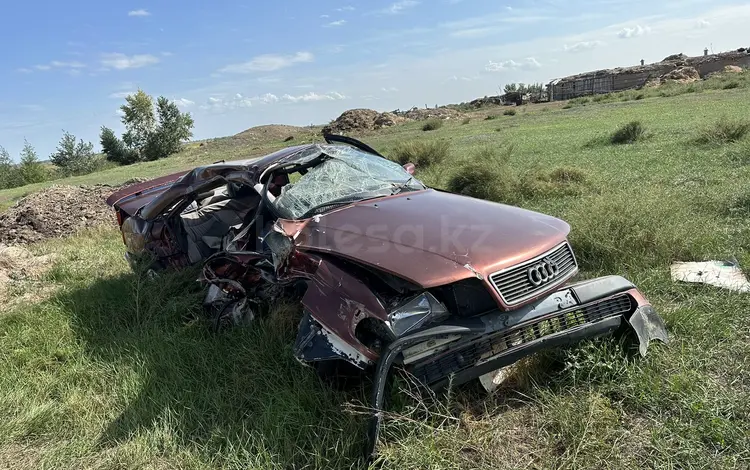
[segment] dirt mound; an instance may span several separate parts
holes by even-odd
[[[451,108],[429,108],[425,109],[419,108],[413,108],[402,115],[406,118],[419,121],[435,118],[446,120],[459,118],[463,116],[463,113]]]
[[[378,129],[386,127],[391,127],[403,123],[408,119],[389,112],[385,112],[378,115],[375,119],[373,123],[375,129]]]
[[[69,235],[81,229],[109,223],[114,223],[115,219],[112,211],[105,203],[106,197],[117,189],[108,185],[86,186],[71,186],[55,185],[32,194],[20,200],[12,207],[0,215],[0,243],[11,244],[26,244]]]
[[[670,81],[682,83],[689,83],[701,80],[700,79],[700,74],[695,68],[691,67],[680,67],[665,74],[660,77],[660,82],[663,83]]]
[[[333,134],[371,130],[375,128],[375,120],[379,117],[379,113],[375,110],[361,108],[363,109],[356,109],[348,110],[343,113],[335,120],[323,128],[323,133],[331,133]]]
[[[735,65],[728,65],[722,70],[726,73],[742,73],[743,71],[744,70],[740,67]]]
[[[306,128],[302,127],[286,125],[264,125],[262,126],[252,127],[233,136],[236,139],[248,141],[267,141],[282,140],[291,137],[297,136],[308,131]]]

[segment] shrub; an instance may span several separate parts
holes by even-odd
[[[68,132],[64,131],[64,134],[59,143],[55,153],[50,156],[50,160],[54,165],[58,167],[62,175],[67,176],[88,174],[99,169],[101,164],[101,159],[96,158],[93,149],[93,145],[82,140],[76,142],[76,137]]]
[[[139,158],[138,153],[134,150],[125,146],[124,142],[116,137],[116,136],[112,130],[104,126],[101,128],[100,141],[103,153],[106,155],[106,160],[123,165],[128,165],[137,162]]]
[[[446,185],[447,190],[454,193],[497,202],[512,203],[518,200],[518,195],[515,189],[516,180],[513,176],[509,164],[514,149],[511,145],[503,149],[488,146],[475,151],[471,157],[460,164],[455,172],[449,179]]]
[[[0,189],[5,189],[17,187],[23,185],[23,179],[17,167],[13,162],[8,152],[0,145]]]
[[[422,127],[423,132],[424,131],[430,131],[440,129],[443,125],[443,121],[440,119],[436,118],[432,118],[427,120]]]
[[[726,83],[722,88],[725,90],[738,88],[740,85],[740,83],[736,81],[733,81]]]
[[[425,168],[444,161],[448,157],[450,145],[448,141],[442,140],[431,140],[427,141],[411,141],[402,143],[396,147],[392,154],[392,159],[403,165],[407,163],[413,163],[418,167]]]
[[[569,103],[567,104],[566,105],[561,108],[563,109],[570,109],[574,107],[572,104]]]
[[[464,119],[463,118],[462,125],[466,125],[470,123],[471,121],[472,120],[468,117]]]
[[[643,93],[639,93],[633,98],[636,100],[641,100],[645,98],[647,96]]]
[[[489,115],[485,117],[485,120],[493,120],[498,118],[498,115]]]
[[[644,139],[646,135],[645,129],[639,121],[632,121],[624,125],[614,132],[610,138],[610,142],[613,144],[630,144]]]
[[[742,139],[750,130],[750,121],[742,119],[730,119],[726,117],[722,117],[721,119],[712,125],[703,129],[697,138],[697,142],[703,144],[720,144],[736,142]]]
[[[516,110],[512,109],[508,109],[503,112],[503,115],[510,116],[514,116],[517,114]]]
[[[29,184],[42,182],[48,179],[49,175],[42,164],[40,163],[35,150],[26,140],[21,154],[20,163],[18,167],[19,172],[24,184]]]

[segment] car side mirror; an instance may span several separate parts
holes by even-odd
[[[411,175],[413,175],[415,173],[416,167],[414,163],[407,163],[403,165],[403,168]]]

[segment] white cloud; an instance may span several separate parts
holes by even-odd
[[[27,68],[18,68],[20,69],[15,70],[20,73],[31,73],[32,71],[31,69]]]
[[[144,9],[140,9],[136,10],[133,10],[128,12],[128,16],[133,17],[144,17],[149,16],[152,14],[151,13]]]
[[[640,25],[636,25],[634,28],[625,27],[617,33],[618,37],[623,39],[641,36],[650,32],[650,28],[648,26],[644,27]]]
[[[540,68],[541,64],[533,57],[529,57],[517,62],[513,59],[500,62],[489,61],[485,68],[486,71],[491,72],[497,72],[509,70],[530,70]]]
[[[576,53],[585,51],[593,49],[600,46],[604,45],[603,41],[596,40],[591,41],[583,41],[575,43],[571,45],[565,44],[563,49],[567,52]]]
[[[707,28],[711,26],[711,23],[704,19],[700,19],[696,24],[696,27],[700,29],[702,29]]]
[[[293,103],[302,102],[319,101],[342,100],[346,98],[345,96],[339,93],[335,92],[328,93],[324,94],[318,94],[314,92],[310,92],[305,94],[297,96],[286,94],[281,97],[281,100],[288,101]]]
[[[298,52],[293,55],[283,55],[267,54],[258,56],[247,62],[235,64],[231,64],[219,70],[219,72],[228,73],[237,73],[266,72],[275,71],[281,69],[286,68],[298,63],[306,63],[314,61],[314,55],[309,52]]]
[[[135,93],[134,91],[120,91],[118,92],[114,92],[107,96],[110,98],[119,99],[123,99],[126,97]]]
[[[313,92],[309,92],[304,94],[298,95],[285,94],[280,97],[274,94],[268,93],[259,96],[247,97],[240,93],[236,93],[230,98],[209,97],[206,103],[199,108],[203,109],[217,111],[222,111],[252,107],[254,103],[269,105],[281,102],[293,103],[342,100],[347,98],[343,94],[336,92],[331,92],[323,94]],[[187,107],[191,104],[186,104],[183,102]],[[178,99],[178,106],[180,104]]]
[[[349,11],[354,11],[355,9],[353,6],[349,5],[339,8],[336,8],[336,11],[340,12]]]
[[[102,55],[101,64],[106,67],[110,67],[119,70],[134,68],[139,68],[160,62],[160,59],[152,55],[144,54],[128,56],[121,53],[108,53]]]
[[[269,93],[267,93],[259,97],[259,101],[260,101],[267,104],[274,103],[279,101],[279,99],[276,95]]]
[[[175,99],[174,102],[178,107],[183,108],[188,108],[196,104],[192,101],[184,98],[178,98],[180,99]]]
[[[456,81],[470,82],[475,80],[479,77],[475,77],[457,76],[455,75],[448,78],[448,81],[453,81],[458,82]]]
[[[53,61],[49,64],[53,67],[62,68],[70,68],[75,69],[80,68],[84,68],[87,67],[83,64],[79,62],[75,61],[68,62],[58,61]]]
[[[394,87],[384,87],[380,90],[387,93],[392,92],[397,92],[399,91],[398,88]]]
[[[321,17],[319,18],[327,19],[325,18],[330,18],[330,15],[325,14],[323,14],[319,16]]]
[[[333,22],[328,23],[323,27],[333,27],[342,26],[347,23],[347,21],[342,19],[342,20],[333,21]]]
[[[71,75],[76,75],[80,74],[80,71],[76,69],[81,69],[86,67],[86,65],[80,62],[74,61],[67,62],[65,61],[59,61],[55,60],[47,64],[39,64],[32,67],[39,71],[48,71],[54,68],[64,69]],[[24,73],[30,73],[32,70],[28,68],[22,68],[17,71]]]
[[[398,14],[407,9],[412,8],[418,5],[420,1],[414,0],[401,0],[394,3],[384,10],[383,9],[383,13],[392,14]]]

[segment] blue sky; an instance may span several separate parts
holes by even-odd
[[[552,78],[599,68],[632,65],[643,59],[653,63],[672,53],[701,54],[704,46],[720,51],[750,46],[746,32],[750,19],[750,5],[704,0],[669,0],[665,2],[612,0],[596,1],[384,0],[295,0],[270,2],[227,0],[209,2],[76,0],[67,2],[29,0],[1,5],[3,24],[0,35],[0,142],[16,159],[26,137],[44,159],[54,150],[63,129],[98,145],[98,130],[103,124],[121,131],[117,110],[125,95],[140,87],[150,94],[168,96],[194,115],[196,139],[228,135],[256,125],[278,123],[299,125],[325,123],[347,109],[365,107],[382,111],[463,101],[494,93],[507,82],[547,82]]]

